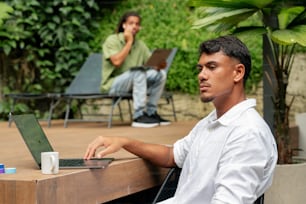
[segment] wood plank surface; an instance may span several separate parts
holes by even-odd
[[[88,170],[76,169],[61,169],[57,175],[43,175],[35,163],[22,138],[14,124],[9,128],[7,122],[0,122],[0,149],[1,153],[0,162],[7,167],[14,167],[18,170],[16,174],[0,174],[0,204],[41,204],[92,203],[101,203],[132,194],[159,185],[163,179],[167,169],[159,168],[123,150],[109,156],[116,158],[107,169]],[[143,141],[164,144],[172,144],[178,139],[186,135],[192,128],[195,125],[196,121],[175,122],[168,126],[162,126],[154,128],[133,128],[128,124],[120,123],[116,124],[111,128],[107,128],[105,124],[99,123],[71,123],[68,128],[63,128],[63,121],[52,121],[52,127],[48,128],[46,122],[40,122],[50,142],[55,150],[59,152],[61,158],[71,158],[82,157],[89,142],[100,135],[117,136],[125,136],[135,138]]]

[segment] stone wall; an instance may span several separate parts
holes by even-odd
[[[306,112],[306,77],[305,79],[306,73],[306,53],[304,54],[300,54],[296,55],[295,59],[290,76],[289,81],[288,90],[288,96],[289,94],[288,100],[291,100],[292,97],[295,97],[293,105],[291,110],[291,114],[290,116],[291,120],[294,120],[295,116],[295,114]]]

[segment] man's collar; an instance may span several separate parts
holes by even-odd
[[[226,126],[239,118],[242,112],[246,111],[247,109],[254,108],[256,105],[256,100],[254,99],[247,99],[239,103],[234,106],[220,117],[220,118],[217,119],[216,111],[213,111],[209,116],[209,121],[211,124],[217,122],[225,126]]]

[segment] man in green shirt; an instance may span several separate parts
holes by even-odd
[[[117,94],[132,93],[133,97],[133,106],[134,110],[132,127],[154,127],[160,125],[167,125],[171,122],[162,118],[157,113],[157,103],[161,96],[166,80],[166,72],[162,69],[166,67],[166,63],[162,63],[160,66],[147,69],[143,66],[152,54],[143,41],[136,39],[136,36],[140,29],[141,18],[137,12],[126,12],[120,20],[115,34],[110,35],[103,44],[103,60],[102,79],[101,90],[110,94]]]

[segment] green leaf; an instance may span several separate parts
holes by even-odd
[[[54,22],[55,23],[59,24],[60,22],[60,18],[57,16],[53,16],[52,19]]]
[[[191,0],[187,3],[191,6],[198,7],[207,7],[205,6],[214,7],[233,8],[262,8],[266,7],[272,3],[273,3],[274,0]]]
[[[0,2],[0,27],[1,27],[3,23],[3,19],[5,19],[9,17],[9,12],[10,14],[13,10],[14,9],[5,3],[4,2]]]
[[[288,28],[286,27],[296,18],[305,10],[305,8],[301,6],[297,6],[299,7],[283,8],[278,15],[279,24],[279,28],[282,29]]]
[[[54,30],[56,28],[56,24],[51,22],[47,23],[47,26],[49,30]]]
[[[9,55],[10,51],[11,51],[11,47],[9,46],[4,45],[3,48],[5,54],[8,55]]]
[[[213,8],[216,12],[209,16],[195,21],[193,24],[192,28],[196,29],[207,26],[212,24],[216,24],[221,21],[224,21],[224,23],[228,23],[230,25],[235,25],[253,15],[256,10],[252,9],[239,9],[231,10],[222,8],[224,9],[221,9]],[[206,10],[209,12],[212,10]]]
[[[271,35],[272,40],[280,44],[286,45],[290,45],[296,43],[297,43],[303,46],[306,46],[306,37],[305,39],[306,33],[306,25],[300,25],[302,26],[297,26],[289,30],[287,29],[273,31]]]
[[[305,10],[298,16],[294,19],[293,20],[288,26],[289,27],[293,26],[306,24],[306,8],[304,8]]]
[[[26,105],[21,103],[17,103],[14,108],[16,112],[20,112],[18,111],[22,112],[26,112],[29,111],[29,107]]]
[[[251,36],[261,36],[266,33],[267,33],[267,31],[264,27],[258,26],[246,26],[244,27],[240,27],[234,30],[233,33],[234,34],[239,37],[244,38],[249,38]]]

